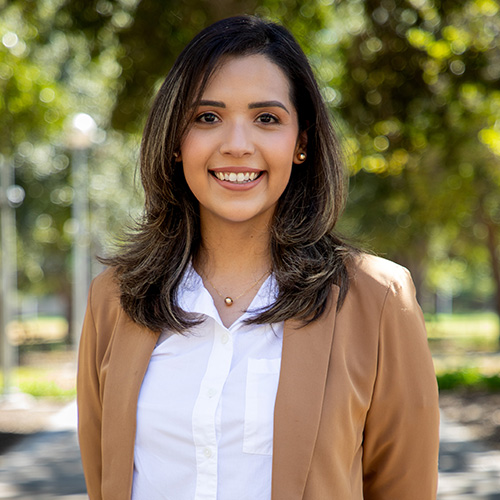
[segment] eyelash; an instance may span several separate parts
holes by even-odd
[[[206,119],[208,117],[213,117],[218,120],[218,119],[217,115],[211,112],[205,112],[197,116],[195,121],[200,123],[207,124],[215,123],[217,121],[215,120],[211,121],[207,121],[203,120]]]
[[[279,118],[274,115],[270,113],[264,113],[260,115],[256,118],[259,120],[264,117],[267,119],[271,118],[271,121],[260,122],[260,123],[269,124],[279,124],[280,122]]]
[[[209,112],[205,112],[196,117],[195,121],[199,123],[208,124],[216,123],[220,119],[215,113]],[[256,118],[261,123],[267,125],[275,124],[279,124],[280,122],[279,118],[274,115],[270,113],[263,113]],[[213,118],[211,121],[206,121],[207,117]],[[262,118],[264,118],[269,121],[261,121]]]

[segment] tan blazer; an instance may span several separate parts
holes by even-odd
[[[365,255],[357,259],[351,270],[352,280],[350,290],[341,311],[336,312],[337,287],[333,290],[330,308],[319,320],[302,328],[294,321],[285,321],[281,371],[275,408],[272,482],[272,500],[431,500],[436,499],[439,419],[437,385],[427,344],[424,322],[408,272],[399,266],[383,259]],[[107,270],[95,279],[91,287],[80,347],[78,381],[79,433],[82,458],[90,500],[130,500],[132,486],[137,398],[158,335],[132,322],[120,307],[118,293],[111,271]]]

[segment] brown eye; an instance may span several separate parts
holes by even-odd
[[[270,124],[279,123],[279,119],[275,116],[269,113],[265,113],[258,116],[257,120],[261,123],[266,124]]]
[[[208,123],[206,124],[218,122],[219,118],[213,113],[209,112],[205,112],[200,115],[196,118],[196,121],[202,123]]]

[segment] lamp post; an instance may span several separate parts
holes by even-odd
[[[97,129],[97,125],[90,115],[83,113],[78,113],[72,119],[68,141],[72,154],[72,181],[73,193],[72,216],[74,225],[73,232],[72,299],[72,318],[70,334],[73,345],[78,345],[86,307],[88,289],[90,284],[90,258],[88,194],[88,158],[89,150],[94,140]]]
[[[3,377],[3,399],[10,398],[12,388],[11,373],[14,359],[14,352],[7,333],[7,327],[11,320],[14,307],[14,297],[17,291],[17,269],[16,246],[15,208],[21,205],[24,200],[25,194],[23,188],[14,184],[14,171],[11,164],[5,161],[0,163],[1,170],[0,175],[1,186],[0,195],[0,222],[1,252],[1,278],[0,325],[1,331],[0,354]]]

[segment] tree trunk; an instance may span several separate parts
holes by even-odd
[[[487,228],[487,245],[491,260],[492,270],[492,274],[495,284],[495,308],[500,319],[500,261],[498,249],[498,235],[499,227],[487,215],[483,213],[483,221]],[[499,350],[500,348],[500,336],[499,338]]]

